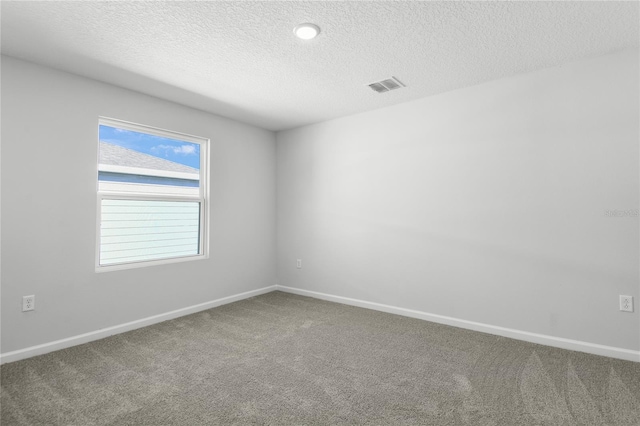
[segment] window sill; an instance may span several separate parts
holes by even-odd
[[[146,267],[192,261],[208,259],[209,255],[195,255],[193,256],[188,256],[171,258],[154,260],[139,262],[124,263],[104,266],[97,265],[95,269],[95,273],[102,273],[107,272],[141,268]]]

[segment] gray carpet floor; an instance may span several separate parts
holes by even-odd
[[[1,366],[1,425],[287,425],[325,425],[348,424],[393,425],[640,425],[640,364],[547,347],[476,332],[279,292],[274,292],[82,345]]]

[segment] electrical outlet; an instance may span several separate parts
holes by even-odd
[[[633,312],[633,296],[620,295],[620,311]]]
[[[23,312],[27,311],[31,311],[35,309],[35,295],[30,295],[28,296],[23,296],[22,302],[22,310]]]
[[[299,269],[303,268],[302,267],[302,260],[300,259],[296,259],[296,267]]]

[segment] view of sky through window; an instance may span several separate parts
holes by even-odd
[[[192,167],[200,170],[200,145],[198,144],[127,130],[104,125],[99,125],[99,137],[101,141],[124,147],[136,151]]]

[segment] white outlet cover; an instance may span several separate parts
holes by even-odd
[[[620,311],[631,312],[633,312],[633,296],[621,295],[620,296]]]
[[[35,308],[35,297],[34,295],[31,295],[27,296],[23,296],[22,302],[22,312],[34,310]]]

